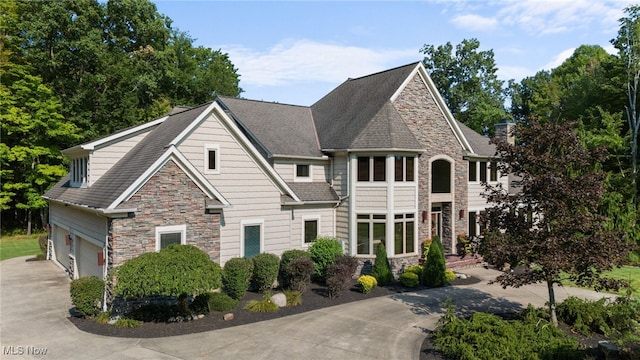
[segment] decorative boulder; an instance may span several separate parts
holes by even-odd
[[[279,307],[285,307],[287,306],[287,302],[286,295],[283,293],[277,293],[273,295],[272,295],[270,299],[272,303],[276,304]]]

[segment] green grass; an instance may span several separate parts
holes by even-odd
[[[0,239],[0,261],[17,257],[32,255],[36,255],[40,253],[40,249],[38,241],[38,237],[43,234],[37,233],[39,234],[33,234],[29,236],[25,235],[3,236]]]
[[[602,274],[602,277],[615,279],[618,280],[625,280],[630,283],[632,292],[632,296],[636,298],[640,298],[640,267],[634,266],[626,266],[614,269],[611,271],[606,272]],[[617,292],[613,291],[611,292],[621,295],[627,295],[627,289],[622,289]],[[576,286],[575,283],[571,282],[567,280],[563,280],[562,283],[568,286]]]

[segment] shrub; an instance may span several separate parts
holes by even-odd
[[[373,288],[377,286],[377,281],[375,277],[368,275],[361,275],[357,280],[361,290],[364,294],[368,294]]]
[[[253,273],[252,280],[255,287],[259,292],[264,292],[272,288],[274,283],[277,279],[280,261],[277,255],[265,253],[256,255],[252,258],[253,264]]]
[[[302,294],[300,291],[296,290],[284,290],[283,293],[285,294],[287,301],[287,306],[296,306],[302,304]]]
[[[595,301],[590,301],[571,296],[557,306],[557,314],[559,319],[571,326],[573,330],[587,336],[595,332],[609,336],[613,334],[623,334],[632,332],[635,330],[640,319],[640,302],[623,297],[619,298],[612,302],[607,301],[605,298]]]
[[[308,252],[301,250],[288,250],[283,252],[280,263],[280,272],[279,270],[280,285],[285,288],[304,292],[311,281],[311,277],[314,272],[314,264]]]
[[[402,285],[409,287],[414,287],[418,286],[419,283],[420,285],[420,279],[418,275],[416,273],[412,272],[408,272],[404,271],[400,276],[400,281]]]
[[[218,293],[210,293],[209,295],[208,304],[210,311],[214,311],[219,312],[228,311],[234,309],[238,305],[239,301],[231,297],[225,293],[220,292]]]
[[[448,284],[452,282],[456,279],[456,275],[454,271],[449,269],[445,270],[445,276],[446,284]]]
[[[334,238],[328,237],[322,237],[315,240],[310,247],[309,250],[310,257],[314,264],[314,277],[320,281],[325,281],[327,276],[327,268],[335,262],[335,256],[343,253],[342,245],[340,241]]]
[[[375,277],[378,283],[378,285],[383,286],[391,284],[394,280],[393,274],[390,267],[387,257],[385,246],[381,244],[377,247],[376,256],[371,275]]]
[[[231,298],[238,300],[242,299],[245,295],[248,289],[253,270],[253,263],[251,259],[241,258],[232,258],[226,262],[224,266],[223,277],[224,290]]]
[[[92,317],[101,312],[101,306],[103,298],[103,293],[105,285],[104,281],[95,276],[90,276],[73,280],[70,285],[70,295],[72,303],[75,307],[76,311],[85,317]]]
[[[424,269],[422,266],[418,265],[413,265],[415,266],[409,266],[405,268],[403,272],[407,273],[414,273],[417,275],[418,275],[419,280],[422,281],[422,277]]]
[[[145,322],[167,322],[171,318],[180,315],[185,315],[184,313],[180,313],[177,306],[173,306],[169,304],[165,303],[148,303],[150,304],[145,304],[130,312],[128,315],[129,319]]]
[[[355,272],[358,266],[358,260],[356,257],[344,254],[340,254],[335,256],[335,260],[334,263],[337,264],[342,264],[346,266],[348,268],[351,275],[352,276]]]
[[[245,305],[244,309],[254,312],[273,312],[278,311],[279,307],[271,301],[268,295],[261,300],[251,300]]]
[[[423,276],[422,278],[425,285],[431,287],[438,287],[443,286],[447,283],[445,274],[446,268],[446,263],[442,245],[438,236],[433,239],[424,267]]]
[[[114,326],[117,328],[134,328],[139,326],[143,324],[143,323],[144,322],[133,319],[125,318],[120,318],[115,322]]]
[[[333,264],[328,267],[326,273],[326,282],[328,293],[328,298],[334,298],[338,296],[338,294],[346,289],[353,273],[350,268],[348,264],[342,263]]]
[[[126,262],[116,270],[117,281],[114,290],[116,295],[126,297],[143,297],[156,295],[177,297],[183,294],[195,295],[221,287],[221,269],[219,265],[210,259],[208,255],[193,245],[180,245],[176,244],[163,249],[158,252],[145,253]]]

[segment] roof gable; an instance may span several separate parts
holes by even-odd
[[[392,103],[388,100],[384,105],[357,137],[353,141],[350,147],[354,149],[412,149],[418,151],[423,148],[403,121],[401,116]]]
[[[359,78],[348,80],[311,106],[321,148],[329,150],[338,149],[348,149],[354,147],[354,141],[369,124],[372,119],[376,116],[419,64],[415,63]]]

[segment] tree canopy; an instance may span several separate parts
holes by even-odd
[[[497,154],[501,160],[498,164],[499,173],[510,174],[518,179],[513,184],[518,188],[514,194],[500,185],[494,186],[487,183],[484,195],[490,205],[484,217],[485,224],[490,224],[480,251],[491,264],[502,265],[507,263],[514,267],[522,264],[522,271],[506,272],[497,277],[496,281],[505,286],[517,287],[528,284],[542,282],[548,285],[551,316],[555,323],[555,300],[553,284],[560,281],[562,273],[566,273],[580,285],[594,285],[598,288],[616,288],[620,283],[600,278],[601,272],[623,264],[630,249],[629,244],[619,231],[607,228],[603,216],[594,211],[600,203],[604,194],[604,184],[605,174],[598,164],[606,158],[604,148],[586,148],[578,137],[575,123],[542,122],[535,118],[529,118],[526,124],[521,121],[516,128],[515,135],[518,141],[514,146],[496,138]]]

